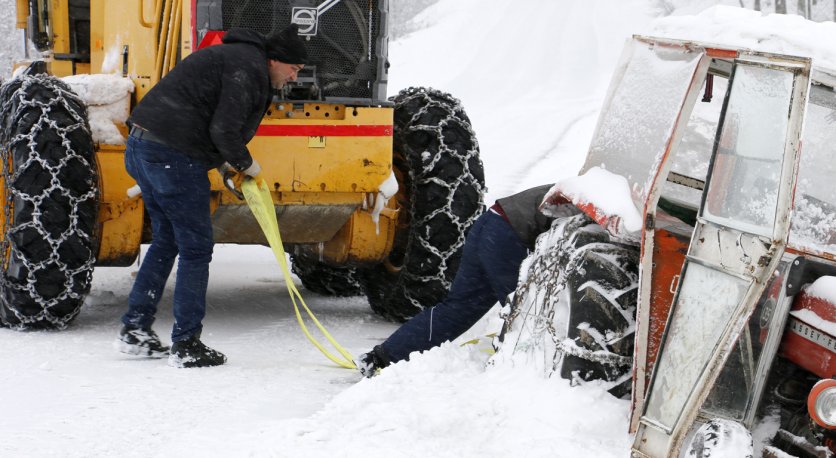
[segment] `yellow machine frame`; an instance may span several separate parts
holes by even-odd
[[[375,224],[369,211],[381,185],[392,173],[392,107],[357,107],[340,104],[279,102],[270,108],[256,136],[248,146],[253,156],[262,166],[263,176],[272,186],[272,194],[285,242],[314,245],[322,259],[336,264],[378,262],[384,259],[392,248],[398,213],[396,203],[390,201]],[[194,51],[192,40],[192,1],[185,0],[90,0],[90,64],[79,63],[55,57],[70,52],[68,0],[38,0],[39,5],[49,6],[53,56],[47,59],[49,73],[59,77],[85,73],[115,73],[131,79],[136,86],[130,105],[135,106],[156,83],[182,59]],[[100,226],[97,265],[127,265],[136,258],[141,242],[148,240],[141,197],[128,197],[127,190],[136,184],[124,168],[124,145],[96,144],[100,183]],[[219,175],[211,170],[212,208],[216,242],[266,244],[246,205],[225,188]],[[17,0],[17,27],[25,29],[29,10],[28,0]],[[124,136],[128,133],[126,126],[119,126]]]

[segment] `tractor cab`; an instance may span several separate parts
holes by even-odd
[[[811,59],[708,44],[634,36],[615,75],[582,174],[598,168],[626,178],[642,228],[627,228],[623,212],[611,213],[587,202],[588,214],[614,235],[640,241],[639,276],[632,386],[634,442],[633,456],[678,456],[683,450],[704,452],[719,447],[716,437],[735,437],[751,444],[751,431],[775,417],[778,431],[764,448],[803,454],[826,444],[834,413],[808,414],[805,407],[816,381],[832,377],[833,336],[836,296],[825,293],[812,306],[801,287],[836,274],[832,241],[836,228],[832,221],[833,195],[828,184],[835,178],[827,158],[832,153],[833,125],[836,120],[833,71],[814,67]],[[813,405],[831,400],[810,398]],[[801,136],[806,118],[809,135]],[[811,416],[822,424],[809,427]]]
[[[832,157],[836,136],[836,73],[809,58],[692,41],[635,36],[625,47],[602,108],[585,163],[578,176],[557,182],[543,206],[572,202],[583,214],[557,218],[550,231],[541,237],[503,329],[503,342],[515,342],[511,347],[500,346],[495,359],[517,354],[544,362],[544,373],[558,373],[575,384],[600,380],[615,397],[631,396],[632,456],[641,457],[698,456],[751,456],[753,449],[767,456],[826,456],[836,437],[836,372],[831,361],[836,361],[836,199],[832,184],[836,179]]]

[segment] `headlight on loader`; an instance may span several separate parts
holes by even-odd
[[[836,430],[836,379],[824,379],[815,384],[808,397],[808,413],[815,422],[826,429]]]

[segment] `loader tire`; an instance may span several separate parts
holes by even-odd
[[[363,295],[364,290],[357,277],[355,268],[329,266],[310,256],[303,254],[291,254],[292,265],[291,270],[299,278],[306,289],[312,292],[326,296],[347,297]]]
[[[606,231],[589,233],[595,236],[584,238],[581,234],[576,247],[580,250],[574,261],[575,268],[567,274],[567,286],[570,309],[567,336],[580,351],[567,353],[562,361],[561,376],[568,379],[578,377],[583,380],[604,380],[610,382],[621,382],[608,390],[619,399],[630,393],[631,379],[627,375],[631,372],[634,339],[639,255],[637,247],[613,242]]]
[[[371,307],[376,313],[396,321],[404,321],[426,307],[433,306],[446,296],[459,265],[462,249],[467,232],[475,220],[483,211],[484,173],[477,142],[469,120],[457,99],[443,92],[422,88],[408,88],[391,99],[394,103],[394,166],[399,185],[397,197],[400,210],[397,231],[391,253],[382,264],[362,271],[363,284]]]
[[[76,317],[90,288],[97,247],[96,235],[98,204],[98,181],[94,147],[88,122],[86,106],[60,79],[37,73],[32,66],[27,73],[5,83],[0,89],[0,153],[2,157],[2,184],[0,194],[4,212],[0,222],[3,237],[0,246],[0,322],[15,329],[63,328]]]

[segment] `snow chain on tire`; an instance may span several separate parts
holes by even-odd
[[[93,141],[87,121],[87,108],[67,85],[56,78],[41,74],[25,74],[5,83],[0,90],[0,151],[2,155],[3,201],[4,208],[0,260],[0,322],[17,329],[46,328],[64,328],[78,313],[90,287],[97,245],[95,238],[98,206],[98,182]]]
[[[425,307],[434,305],[446,296],[458,267],[467,231],[484,209],[484,174],[477,141],[469,121],[459,101],[446,93],[424,88],[409,88],[391,99],[395,103],[394,122],[394,165],[400,188],[397,198],[402,209],[399,218],[399,227],[391,253],[383,265],[365,270],[363,279],[368,299],[374,311],[391,319],[402,321],[412,316]]]
[[[611,241],[609,234],[586,215],[580,214],[555,221],[551,229],[538,239],[536,250],[524,264],[528,269],[514,293],[513,306],[507,317],[501,338],[501,352],[546,352],[545,359],[551,363],[542,369],[550,374],[556,372],[576,383],[592,380],[604,380],[610,382],[610,392],[619,398],[629,394],[638,282],[638,247]]]

